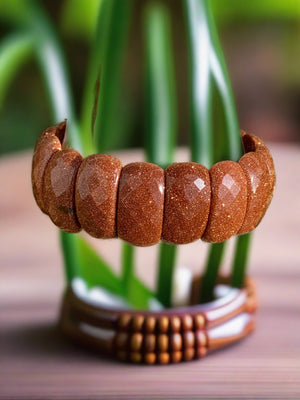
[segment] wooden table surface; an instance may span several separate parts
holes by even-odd
[[[300,148],[296,145],[272,145],[277,173],[277,186],[274,199],[265,218],[253,237],[252,253],[250,259],[250,274],[256,279],[260,302],[256,331],[252,336],[232,347],[195,362],[162,367],[140,367],[122,364],[106,359],[69,343],[57,330],[57,316],[64,284],[62,263],[57,237],[57,231],[46,217],[40,213],[33,200],[30,184],[30,153],[24,153],[0,159],[0,181],[1,185],[0,208],[0,261],[1,269],[0,292],[0,399],[82,399],[111,398],[146,399],[232,398],[300,399],[300,195]],[[200,242],[180,249],[178,263],[198,270],[205,256],[206,245]],[[139,249],[137,256],[137,271],[151,286],[154,282],[154,260],[155,248]],[[100,247],[102,254],[117,268],[120,248],[118,240],[108,242],[94,241],[94,245]],[[232,245],[224,263],[228,267]],[[129,158],[135,158],[138,154],[131,154]],[[129,157],[122,154],[123,160]]]

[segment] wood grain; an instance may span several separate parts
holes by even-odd
[[[36,206],[31,192],[30,179],[31,154],[25,153],[0,159],[0,179],[1,185],[0,208],[0,262],[1,268],[0,301],[0,399],[7,399],[159,399],[233,398],[300,399],[300,253],[299,248],[300,228],[300,173],[299,164],[300,148],[295,145],[270,145],[273,154],[277,173],[277,186],[274,199],[264,219],[254,234],[252,252],[250,260],[250,273],[256,280],[260,303],[256,332],[249,338],[234,346],[195,362],[163,367],[140,367],[118,363],[101,357],[67,342],[57,329],[58,310],[64,285],[62,262],[59,250],[57,230]],[[196,271],[200,270],[206,255],[207,245],[199,241],[191,245],[181,247],[178,264],[187,266]],[[137,272],[150,286],[155,282],[155,256],[157,249],[153,247],[137,251]],[[119,240],[99,241],[90,239],[117,271],[120,252]],[[117,154],[125,162],[142,159],[140,153]],[[187,152],[179,152],[177,160],[187,160]],[[228,270],[230,255],[225,259],[224,268]],[[232,250],[233,242],[229,242],[229,255]]]

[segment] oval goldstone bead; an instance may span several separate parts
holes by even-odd
[[[266,164],[253,152],[248,152],[239,161],[240,164],[245,174],[247,181],[247,190],[248,196],[246,214],[242,226],[237,234],[244,234],[249,232],[256,228],[265,212],[268,205],[269,193],[266,189],[269,185],[269,176]]]
[[[186,162],[182,163],[175,163],[168,167],[165,172],[166,191],[165,196],[165,207],[162,236],[162,240],[167,243],[179,245],[189,243],[201,238],[206,227],[210,208],[210,194],[211,194],[209,173],[206,167],[194,162]]]
[[[117,196],[119,179],[122,169],[122,165],[120,161],[114,157],[104,154],[94,154],[84,159],[79,169],[76,181],[75,198],[77,217],[81,226],[87,233],[96,238],[112,238],[116,236],[116,218]]]
[[[154,164],[142,162],[135,162],[127,165],[122,169],[119,186],[117,216],[117,224],[118,236],[125,241],[136,246],[148,246],[153,245],[159,242],[161,237],[163,217],[164,195],[164,173],[163,169]]]
[[[207,226],[202,239],[208,242],[223,242],[238,232],[242,225],[245,215],[247,203],[247,183],[245,175],[242,168],[238,163],[231,161],[222,161],[213,165],[209,171],[211,182],[211,207]]]
[[[44,203],[46,211],[53,222],[57,226],[62,230],[66,232],[73,233],[79,232],[81,228],[76,216],[75,203],[75,183],[78,170],[82,161],[82,157],[77,151],[70,149],[66,149],[54,154],[47,165],[45,172],[44,195]]]
[[[54,154],[62,149],[62,143],[64,138],[66,126],[66,122],[65,121],[57,125],[50,127],[43,131],[38,140],[34,151],[32,163],[32,172],[31,176],[32,180],[32,187],[34,196],[37,203],[40,209],[46,214],[43,198],[44,182],[45,170],[48,163],[50,159]]]
[[[265,204],[264,209],[261,216],[262,219],[272,199],[275,187],[276,181],[276,177],[273,159],[268,149],[265,145],[263,141],[255,135],[251,135],[244,132],[241,133],[244,147],[246,153],[250,152],[254,152],[261,161],[263,163],[265,163],[268,171],[268,176],[267,181],[265,185],[265,190],[268,194],[268,198]]]

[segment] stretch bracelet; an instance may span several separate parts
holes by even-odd
[[[118,237],[136,246],[151,246],[161,241],[171,244],[187,244],[199,239],[209,242],[222,242],[237,234],[245,234],[255,229],[263,217],[271,201],[275,185],[275,173],[273,161],[269,151],[260,138],[241,132],[245,153],[238,162],[230,161],[222,161],[215,164],[209,169],[200,164],[193,162],[174,163],[164,170],[155,164],[144,162],[134,162],[123,167],[118,158],[105,154],[93,154],[84,159],[77,151],[63,147],[66,125],[65,121],[42,132],[35,148],[32,164],[32,184],[34,196],[40,209],[49,216],[56,226],[66,232],[75,233],[83,229],[93,237],[104,239]]]

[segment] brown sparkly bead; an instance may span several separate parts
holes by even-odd
[[[76,182],[75,197],[77,217],[82,228],[90,235],[97,238],[112,238],[116,236],[116,218],[117,196],[119,179],[122,168],[121,162],[117,159],[109,155],[103,154],[94,154],[84,159],[78,171]]]
[[[140,315],[136,315],[132,318],[131,327],[132,331],[137,332],[141,332],[143,328],[144,320],[145,319],[144,316]]]
[[[140,333],[136,333],[132,335],[130,341],[130,347],[132,351],[137,352],[135,351],[140,351],[142,347],[143,339],[143,335]]]
[[[157,322],[158,331],[161,333],[165,333],[168,332],[169,326],[169,318],[166,316],[162,316],[161,318],[160,316]]]
[[[189,348],[193,348],[195,345],[195,335],[192,331],[188,331],[183,333],[183,346],[185,349]]]
[[[172,352],[171,355],[171,359],[172,363],[177,363],[181,361],[182,359],[182,352],[180,351],[174,351],[176,352]]]
[[[131,352],[130,355],[130,360],[134,363],[141,363],[142,361],[142,354],[138,352]]]
[[[195,343],[197,348],[201,347],[205,347],[207,344],[207,337],[204,331],[202,330],[197,330],[195,333]]]
[[[156,361],[156,354],[154,353],[146,353],[144,356],[145,363],[151,365],[155,363]]]
[[[205,324],[205,319],[203,315],[199,314],[194,316],[194,321],[195,329],[198,330],[204,328]]]
[[[195,353],[195,357],[198,359],[202,358],[203,357],[207,354],[207,348],[205,347],[199,347],[201,348],[197,348]]]
[[[147,316],[145,319],[144,328],[145,332],[150,333],[154,332],[156,328],[156,318],[155,318],[151,316]]]
[[[245,175],[242,168],[238,163],[231,161],[222,161],[213,165],[209,170],[211,181],[212,192],[210,213],[206,229],[202,239],[208,242],[223,242],[238,232],[242,225],[245,215],[247,203],[247,183]]]
[[[276,181],[276,177],[273,159],[268,149],[265,145],[263,141],[255,135],[251,135],[244,132],[241,133],[245,152],[254,152],[261,161],[261,162],[265,163],[268,171],[268,184],[266,183],[265,189],[268,194],[268,198],[265,204],[265,208],[261,218],[262,218],[270,203],[272,199]]]
[[[182,340],[182,335],[179,333],[172,333],[174,334],[170,334],[169,338],[170,342],[170,348],[174,351],[178,351],[182,350],[183,345]]]
[[[159,334],[157,337],[157,348],[159,352],[164,352],[168,351],[169,345],[169,339],[168,335],[164,334]]]
[[[66,232],[73,233],[79,232],[81,228],[76,216],[75,203],[74,199],[76,175],[82,161],[82,156],[76,151],[71,149],[67,149],[58,152],[53,155],[48,163],[45,171],[44,190],[44,195],[43,197],[45,209],[53,222],[62,230]]]
[[[169,363],[170,361],[170,354],[166,352],[162,353],[158,353],[157,357],[158,361],[159,364],[163,364],[164,365]]]
[[[175,316],[171,317],[170,318],[170,328],[171,332],[179,332],[181,329],[181,321],[179,317]]]
[[[146,353],[150,353],[155,351],[156,347],[156,335],[152,334],[145,334],[144,337],[144,342],[143,347]]]
[[[247,190],[248,196],[246,214],[242,226],[237,234],[244,234],[249,232],[256,228],[265,212],[268,205],[269,191],[265,189],[269,185],[268,178],[268,172],[266,164],[260,160],[259,156],[253,152],[245,154],[239,161],[240,164],[245,174],[247,181]]]
[[[165,174],[166,183],[165,206],[162,236],[162,241],[172,244],[183,244],[190,243],[202,237],[207,224],[210,207],[210,197],[211,191],[209,174],[207,168],[195,162],[186,162],[182,163],[177,163],[173,164],[166,169]]]
[[[128,348],[129,342],[129,336],[127,333],[123,332],[119,333],[117,333],[115,339],[115,344],[118,349],[126,350]]]
[[[191,317],[192,316],[187,314],[182,317],[182,329],[186,331],[191,331],[193,328],[193,318]]]
[[[131,316],[128,314],[125,313],[121,315],[118,320],[118,329],[121,330],[128,330],[131,322]]]
[[[122,171],[120,179],[118,199],[117,224],[118,236],[122,239],[136,246],[148,246],[153,245],[159,242],[161,236],[163,217],[164,193],[164,171],[159,166],[150,163],[136,162],[125,166]]]
[[[66,126],[66,122],[65,121],[57,125],[50,127],[43,131],[35,147],[32,163],[32,174],[31,172],[33,194],[38,205],[42,211],[46,213],[44,205],[43,197],[44,183],[44,176],[46,167],[50,159],[54,154],[62,149],[62,143],[64,138]]]
[[[185,349],[183,353],[183,357],[184,361],[189,361],[195,358],[195,349],[191,348],[187,348],[189,349]]]

